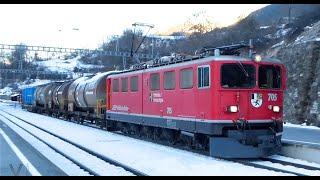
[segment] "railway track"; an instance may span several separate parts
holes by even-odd
[[[223,160],[231,161],[235,162],[254,167],[264,169],[285,173],[292,174],[299,176],[309,176],[308,174],[298,173],[300,172],[295,172],[291,170],[286,170],[286,166],[290,166],[296,168],[304,169],[307,170],[316,171],[318,170],[320,174],[320,168],[318,167],[310,166],[302,164],[295,163],[288,161],[287,161],[271,158],[265,157],[267,158],[263,158],[257,159],[261,161],[254,160],[250,160],[230,159],[225,159]],[[184,147],[169,145],[171,147],[178,148],[184,150],[186,150],[204,155],[208,155],[208,153],[207,152],[190,149],[187,149]],[[283,168],[279,168],[271,167],[270,165],[258,164],[256,162],[263,163],[269,162],[272,163],[280,164],[284,167]],[[93,128],[102,130],[101,129],[100,127],[85,121],[82,125]],[[168,146],[168,144],[156,142],[149,139],[138,138],[138,137],[133,137],[136,138],[149,141],[150,142],[152,142]],[[111,132],[113,133],[120,134],[132,138],[129,134],[124,134],[121,132]],[[74,121],[71,122],[78,123],[80,122]]]
[[[305,173],[298,171],[292,170],[292,168],[298,169],[302,170],[301,169],[309,171],[319,171],[319,175],[320,173],[320,168],[318,167],[310,166],[282,160],[278,159],[270,158],[262,158],[258,159],[225,159],[223,160],[235,162],[245,165],[263,169],[279,172],[291,174],[299,176],[308,176],[311,174],[309,173]],[[146,174],[144,174],[139,171],[133,169],[129,167],[125,166],[123,168],[131,172],[136,175],[141,176],[146,176]],[[101,129],[101,128],[97,126],[85,121],[82,125],[93,128],[97,129]],[[2,110],[0,110],[1,111],[6,113],[29,124],[31,123],[25,121],[18,117],[12,114]],[[81,146],[78,148],[86,150],[88,152],[92,152],[92,151],[88,149]],[[206,153],[194,151],[190,150],[193,152],[204,154]],[[43,129],[43,130],[55,136],[57,136],[56,135]],[[43,128],[37,127],[38,126],[32,124],[32,126],[34,126],[40,129],[42,129]],[[274,167],[270,164],[276,165],[282,167]],[[121,134],[126,136],[131,137],[131,136],[125,134]],[[77,121],[73,121],[71,122],[78,123]],[[117,161],[114,165],[118,165]],[[179,147],[178,148],[186,150],[183,148]],[[102,156],[98,154],[97,157],[98,157]],[[63,139],[65,138],[61,137],[59,138]],[[120,133],[112,132],[118,134]],[[69,143],[74,144],[74,143],[71,142]],[[93,152],[92,154],[97,154]],[[123,165],[119,165],[120,167]],[[75,144],[78,146],[80,145]],[[65,141],[70,142],[68,141],[68,140]]]
[[[269,161],[273,163],[277,163],[288,166],[293,166],[293,167],[305,169],[315,171],[320,171],[320,167],[311,166],[303,164],[296,163],[288,161],[278,159],[274,158],[266,157],[268,158],[261,158],[261,160],[265,161]]]
[[[320,173],[320,169],[319,167],[311,166],[303,164],[296,163],[289,161],[282,160],[268,157],[264,158],[260,158],[256,160],[242,160],[236,159],[238,160],[232,160],[232,161],[240,163],[246,165],[258,168],[261,168],[274,171],[279,172],[297,175],[298,176],[308,176],[315,175],[310,171],[319,171],[318,176]]]
[[[78,149],[79,149],[103,161],[111,166],[119,167],[128,172],[129,172],[134,175],[139,176],[146,176],[148,175],[144,173],[131,167],[121,163],[115,160],[102,155],[95,152],[78,144],[72,142],[58,135],[48,131],[34,124],[28,122],[24,120],[23,119],[3,110],[0,110],[0,116],[4,118],[14,124],[20,128],[33,136],[40,141],[48,146],[55,151],[68,159],[72,162],[77,165],[82,169],[86,171],[91,175],[98,176],[102,175],[101,174],[88,165],[81,162],[71,155],[67,154],[62,150],[47,142],[37,135],[26,128],[20,125],[16,122],[15,122],[11,119],[12,117],[41,131],[46,133],[58,139],[63,143],[67,143]],[[4,113],[10,116],[11,116],[11,118],[3,114]]]

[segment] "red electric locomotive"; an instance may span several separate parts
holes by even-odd
[[[283,128],[283,93],[285,89],[286,70],[284,65],[277,59],[262,58],[258,56],[252,56],[251,49],[248,57],[239,56],[239,50],[252,46],[240,44],[236,45],[207,49],[202,55],[197,57],[157,64],[150,67],[113,74],[107,77],[107,108],[106,117],[108,126],[115,126],[121,122],[141,133],[145,132],[164,136],[173,141],[183,136],[191,137],[193,145],[199,148],[207,149],[211,156],[227,158],[251,158],[268,156],[277,153],[281,147],[281,136]]]

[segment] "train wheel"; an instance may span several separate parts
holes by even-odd
[[[174,145],[178,142],[179,136],[179,132],[175,130],[168,129],[164,129],[162,134],[162,138],[163,136],[164,138],[170,145]]]
[[[129,134],[132,135],[137,136],[139,134],[139,130],[138,125],[134,124],[129,124]]]
[[[136,133],[139,138],[143,137],[142,136],[142,130],[141,132],[142,128],[142,125],[137,125],[137,133]]]
[[[127,126],[126,123],[120,122],[119,122],[117,126],[118,126],[120,131],[125,134],[128,134],[128,130],[126,126]]]
[[[115,131],[117,129],[116,124],[116,122],[108,120],[105,120],[105,126],[107,131]]]
[[[103,120],[101,120],[99,119],[94,121],[99,122],[99,125],[100,129],[104,129],[105,126],[106,128],[106,122]]]
[[[155,127],[153,133],[153,139],[156,141],[160,141],[161,139],[162,129],[157,127]]]
[[[81,119],[82,118],[78,117],[76,119],[77,124],[80,124]]]
[[[148,139],[152,139],[153,135],[153,128],[148,126],[143,126],[141,129],[141,136]]]
[[[207,136],[200,134],[195,134],[194,143],[195,149],[198,150],[207,150],[209,146],[209,138]]]

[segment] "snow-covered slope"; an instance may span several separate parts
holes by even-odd
[[[60,72],[73,72],[75,68],[82,69],[88,69],[101,68],[104,66],[93,65],[85,64],[79,61],[80,57],[79,56],[74,58],[65,60],[61,59],[53,59],[51,60],[34,62],[34,64],[39,65],[37,66],[43,67],[51,71]]]
[[[312,41],[320,41],[320,21],[319,21],[311,26],[309,26],[305,27],[305,31],[300,35],[296,38],[295,43],[295,44],[304,43]]]
[[[6,88],[0,89],[0,95],[10,96],[12,93],[12,88],[8,87],[4,87]]]
[[[22,83],[20,83],[18,84],[18,88],[21,89],[28,87],[36,86],[49,83],[52,81],[50,80],[46,80],[36,79],[31,82],[27,81],[26,81]]]

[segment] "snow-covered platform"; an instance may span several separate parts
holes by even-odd
[[[320,148],[320,128],[312,126],[307,126],[295,125],[287,123],[287,124],[284,125],[284,129],[282,139],[284,140],[288,140],[292,141],[308,143],[313,144],[318,144]]]
[[[61,176],[67,175],[61,169],[56,166],[42,155],[33,147],[21,137],[0,120],[0,176],[38,176],[42,175],[49,176]]]
[[[320,128],[312,126],[309,126],[295,125],[287,123],[284,127],[284,130],[282,140],[282,150],[281,154],[290,157],[302,159],[311,162],[320,163]]]

